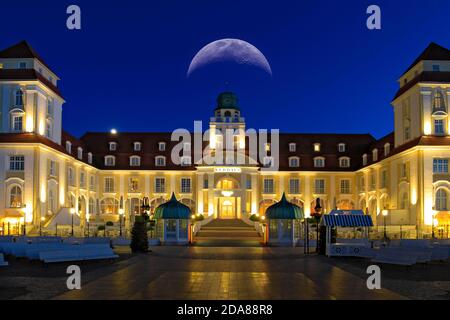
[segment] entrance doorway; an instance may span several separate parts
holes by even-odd
[[[222,198],[221,200],[219,218],[222,219],[236,219],[236,201],[235,197],[228,197],[226,198]]]

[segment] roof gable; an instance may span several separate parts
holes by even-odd
[[[430,60],[441,60],[443,61],[450,60],[450,50],[437,44],[433,42],[431,42],[423,52],[415,60],[402,75],[406,74],[409,70],[410,70],[417,64],[421,61]]]

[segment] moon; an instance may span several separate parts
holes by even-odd
[[[245,41],[238,39],[227,38],[214,41],[205,46],[195,55],[190,64],[187,74],[187,78],[196,70],[206,65],[218,62],[230,61],[235,63],[249,65],[257,67],[272,75],[271,68],[268,61],[261,51],[251,44]]]

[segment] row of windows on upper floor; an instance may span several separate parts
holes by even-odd
[[[322,168],[326,166],[325,158],[323,157],[315,157],[313,160],[314,167],[317,168]],[[295,156],[293,157],[289,157],[289,167],[291,168],[295,168],[300,167],[300,157]],[[348,157],[340,157],[339,160],[339,167],[342,168],[349,168],[350,166],[350,158]],[[269,159],[264,161],[263,165],[267,166],[271,166],[270,165],[273,160],[272,157],[265,157]]]

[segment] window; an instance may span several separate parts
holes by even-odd
[[[350,194],[351,192],[350,184],[350,180],[348,179],[342,179],[340,182],[340,193],[343,194]]]
[[[53,128],[53,123],[51,119],[47,119],[46,122],[45,136],[50,139],[52,138]]]
[[[93,198],[89,198],[89,205],[88,203],[89,214],[91,214],[91,215],[95,213],[95,202]]]
[[[136,178],[130,178],[129,183],[129,188],[130,192],[137,192],[139,189],[139,180]]]
[[[318,168],[320,167],[324,167],[325,165],[325,159],[322,157],[317,157],[315,158],[314,159],[314,167]]]
[[[3,69],[4,66],[3,63],[0,63],[0,69]]]
[[[289,143],[289,151],[291,152],[295,152],[296,150],[296,143]]]
[[[155,159],[155,166],[165,166],[166,164],[166,158],[163,156],[157,156]]]
[[[187,166],[191,165],[191,157],[189,156],[182,156],[181,159],[181,166]]]
[[[386,188],[387,186],[387,172],[388,171],[384,170],[381,172],[381,176],[380,187],[382,188]]]
[[[409,204],[408,193],[406,192],[404,192],[401,197],[400,200],[401,201],[400,204],[400,209],[407,209],[409,208]]]
[[[363,154],[362,158],[363,166],[367,165],[367,154]]]
[[[133,147],[135,152],[136,151],[141,151],[141,143],[139,142],[134,142]]]
[[[346,168],[350,167],[350,158],[346,157],[343,157],[339,158],[339,166],[342,168]]]
[[[272,179],[264,179],[263,184],[263,193],[267,194],[271,194],[274,193],[274,180]]]
[[[165,178],[155,178],[155,193],[165,193]]]
[[[91,175],[90,178],[90,188],[91,190],[95,189],[95,176]]]
[[[141,162],[141,160],[139,156],[131,156],[130,159],[130,166],[140,166]]]
[[[164,142],[159,142],[158,145],[158,150],[161,151],[165,151],[166,149],[166,143]]]
[[[115,166],[115,157],[113,156],[105,156],[105,166]]]
[[[444,121],[443,119],[435,119],[434,122],[434,127],[435,135],[443,135],[445,134],[445,130]]]
[[[23,130],[23,114],[21,113],[16,113],[12,115],[12,130],[15,132],[22,132]]]
[[[373,162],[379,161],[378,160],[378,149],[373,149],[372,154],[372,158]]]
[[[47,99],[47,116],[52,116],[53,114],[53,101],[49,96]]]
[[[190,193],[191,191],[191,179],[189,178],[181,178],[181,193]]]
[[[83,149],[80,147],[78,147],[77,152],[77,156],[79,160],[80,158],[80,161],[83,157]]]
[[[273,158],[271,157],[267,157],[267,156],[263,158],[263,166],[266,167],[271,167],[273,162]]]
[[[448,173],[448,159],[433,159],[433,173]]]
[[[22,207],[22,191],[21,187],[16,185],[17,186],[13,186],[10,190],[9,203],[9,207],[12,208],[18,208]]]
[[[88,163],[91,164],[92,164],[92,154],[90,151],[88,154]]]
[[[80,186],[81,188],[85,188],[85,174],[84,172],[80,172]]]
[[[440,66],[435,64],[433,65],[432,66],[432,71],[435,72],[439,72],[440,70]]]
[[[9,159],[9,170],[12,171],[24,171],[24,156],[22,155],[17,155],[13,156],[10,156]]]
[[[314,184],[314,193],[317,194],[325,194],[325,180],[323,179],[315,179]]]
[[[289,160],[289,167],[293,168],[295,167],[299,167],[299,158],[297,157],[290,157]]]
[[[289,193],[292,194],[299,194],[300,192],[300,183],[299,179],[290,179],[289,182]]]
[[[50,172],[49,174],[51,175],[49,176],[56,177],[56,162],[54,161],[50,161],[50,170],[49,170]]]
[[[115,142],[109,142],[109,150],[112,151],[116,151],[117,149],[117,143]]]
[[[26,69],[27,67],[27,63],[22,61],[18,63],[18,68],[21,69]]]
[[[15,106],[16,106],[22,107],[24,105],[23,94],[24,94],[22,90],[20,89],[18,89],[15,93]]]
[[[74,175],[73,168],[69,167],[68,170],[68,177],[69,185],[74,185]]]
[[[409,126],[406,126],[404,129],[404,140],[406,141],[410,139],[410,130]]]
[[[316,152],[320,152],[321,148],[321,144],[319,143],[315,143],[314,146],[314,151]]]
[[[208,189],[208,184],[209,186],[208,179],[204,179],[203,182],[203,189]]]
[[[184,143],[183,146],[183,151],[186,152],[190,152],[191,150],[191,144],[189,143]]]
[[[385,157],[389,155],[390,151],[390,144],[388,143],[387,142],[384,146],[384,155]]]
[[[249,190],[252,188],[252,183],[251,179],[247,179],[246,182],[246,189]]]
[[[402,163],[401,165],[400,163],[400,178],[407,178],[407,167],[406,163]]]
[[[363,175],[360,179],[360,187],[361,191],[365,191],[366,187],[365,186],[365,179]]]
[[[435,203],[435,210],[440,211],[446,211],[448,210],[447,201],[447,193],[444,189],[440,189],[436,192]]]
[[[66,142],[66,152],[70,154],[71,154],[71,149],[72,145],[71,142],[67,141]]]
[[[346,147],[345,143],[339,143],[338,146],[338,151],[340,152],[344,152],[346,151]]]
[[[370,179],[371,177],[371,190],[375,190],[376,188],[376,180],[375,173],[372,173]]]
[[[114,192],[115,188],[114,183],[115,182],[113,177],[105,177],[104,180],[104,192],[110,192],[108,193]]]
[[[433,114],[443,112],[441,111],[445,111],[444,97],[441,91],[439,90],[435,92],[433,99]]]

